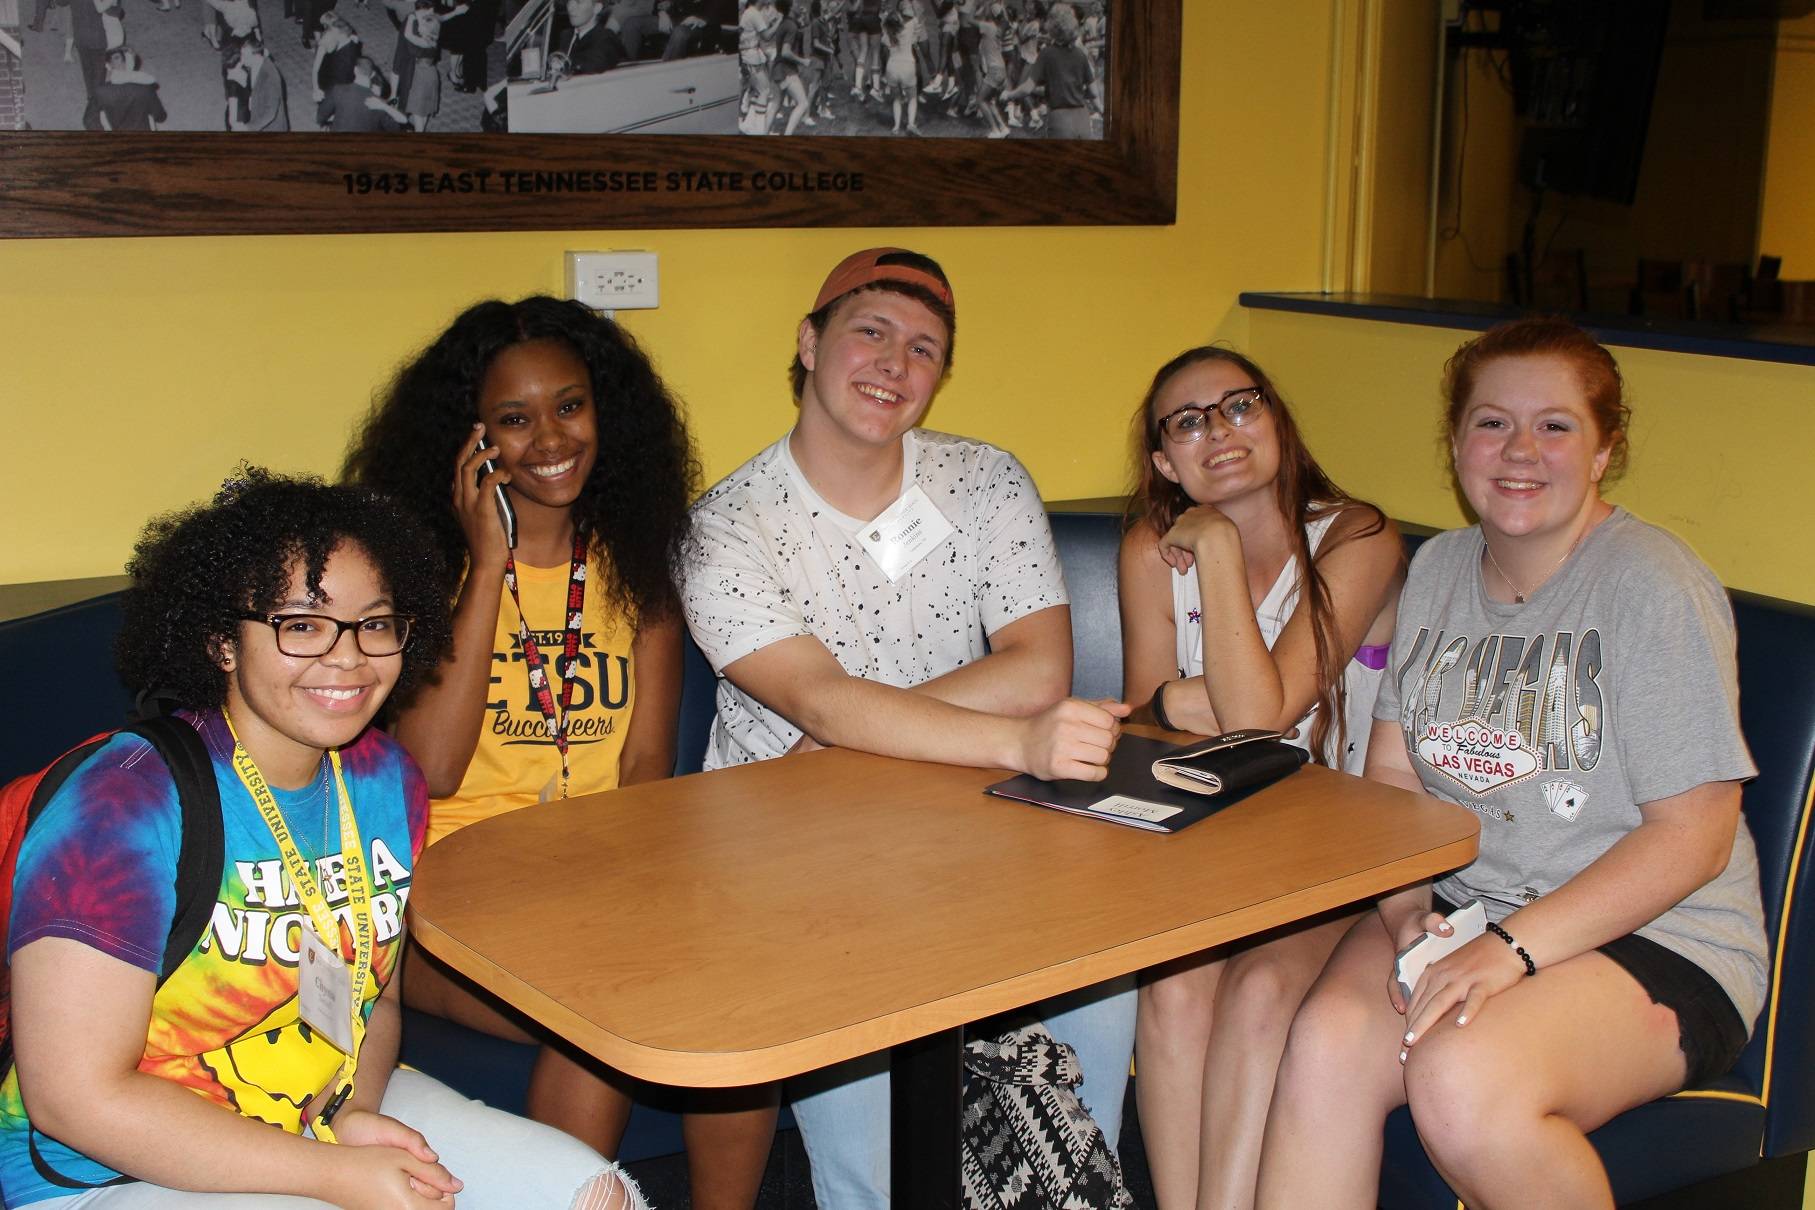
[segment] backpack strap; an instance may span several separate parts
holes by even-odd
[[[182,819],[181,843],[176,871],[174,911],[158,979],[159,987],[170,978],[207,927],[218,892],[220,873],[224,858],[224,839],[220,799],[211,754],[194,726],[177,717],[160,716],[141,719],[124,729],[145,739],[156,748],[177,787]]]

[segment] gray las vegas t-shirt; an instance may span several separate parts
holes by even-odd
[[[1478,527],[1442,533],[1420,549],[1409,570],[1374,718],[1401,726],[1413,766],[1428,792],[1477,812],[1483,825],[1478,859],[1437,883],[1436,892],[1455,903],[1479,897],[1495,921],[1565,883],[1643,821],[1638,805],[1670,797],[1705,783],[1746,779],[1757,774],[1739,727],[1733,620],[1726,595],[1711,571],[1675,536],[1619,509],[1588,533],[1569,561],[1523,605],[1488,600],[1479,571],[1484,541]],[[1766,949],[1754,841],[1742,821],[1726,870],[1637,932],[1695,962],[1723,986],[1750,1030],[1764,1002]]]

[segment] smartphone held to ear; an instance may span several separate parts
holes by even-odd
[[[495,506],[510,549],[514,550],[517,545],[517,520],[514,509],[509,500],[504,484],[498,483],[493,486]],[[480,466],[477,476],[478,483],[483,484],[485,478],[497,470],[495,462],[488,457]],[[485,449],[489,443],[482,435],[477,442],[475,452]]]
[[[1453,931],[1447,936],[1427,932],[1396,955],[1395,978],[1402,1001],[1409,1006],[1418,981],[1428,966],[1455,951],[1484,933],[1486,928],[1485,908],[1478,899],[1471,899],[1446,917]]]

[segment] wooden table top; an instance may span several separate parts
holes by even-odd
[[[785,1078],[1246,936],[1466,864],[1476,854],[1478,821],[1463,809],[1313,766],[1177,835],[1154,834],[987,796],[980,791],[1007,774],[828,750],[551,803],[474,824],[429,849],[416,870],[409,906],[412,930],[427,949],[576,1045],[632,1076],[682,1086],[732,1086]]]

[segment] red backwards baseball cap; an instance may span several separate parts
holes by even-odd
[[[896,247],[875,247],[854,253],[843,260],[829,273],[822,286],[811,310],[817,312],[835,300],[852,291],[883,281],[896,281],[913,284],[927,289],[948,307],[955,308],[951,286],[940,277],[906,263],[878,263],[891,256],[916,256],[909,250]]]

